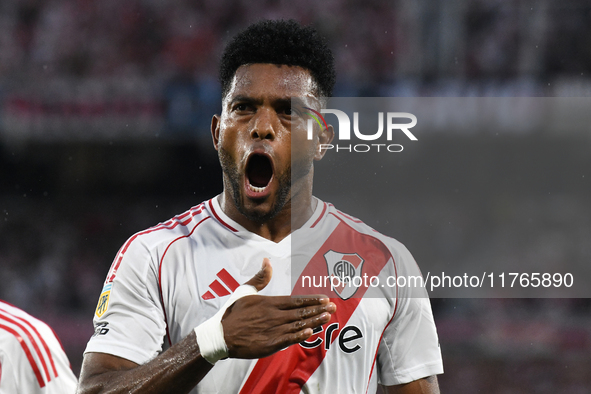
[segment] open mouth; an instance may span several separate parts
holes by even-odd
[[[273,170],[271,161],[266,155],[254,154],[249,159],[246,168],[246,173],[248,188],[255,193],[263,193],[273,177]]]

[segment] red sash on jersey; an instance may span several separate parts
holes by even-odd
[[[268,357],[258,360],[239,393],[299,393],[301,389],[323,361],[327,351],[324,346],[318,346],[311,349],[306,349],[299,345],[294,345]],[[363,272],[369,276],[378,276],[387,263],[392,257],[386,246],[377,239],[371,236],[359,233],[341,220],[335,229],[326,241],[313,257],[301,274],[300,279],[304,276],[327,276],[327,264],[324,258],[324,254],[331,250],[343,253],[357,254],[365,260]],[[325,332],[328,325],[338,322],[340,327],[333,332],[327,340],[334,342],[340,331],[347,323],[359,304],[368,287],[359,287],[354,297],[343,301],[330,287],[314,289],[321,293],[328,295],[337,306],[337,310],[332,316],[330,322],[325,325]],[[302,283],[299,279],[291,295],[300,295],[309,294],[311,290],[298,286]],[[331,346],[332,351],[338,351],[335,346]],[[307,341],[314,340],[314,336]]]

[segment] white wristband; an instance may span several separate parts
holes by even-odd
[[[198,326],[194,328],[196,334],[196,338],[202,357],[206,359],[209,363],[214,364],[220,359],[228,357],[228,349],[224,337],[223,327],[221,321],[226,310],[237,300],[245,296],[257,294],[258,292],[254,286],[248,285],[240,285],[218,312],[212,317]]]

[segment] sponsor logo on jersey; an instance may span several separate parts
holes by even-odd
[[[217,296],[222,297],[228,295],[232,293],[239,287],[239,283],[232,277],[226,269],[222,269],[216,274],[219,280],[215,279],[209,286],[210,291],[208,291],[201,296],[205,300],[209,300],[215,298],[217,294]]]
[[[334,286],[331,284],[332,289],[341,299],[346,300],[354,295],[361,283],[362,268],[364,261],[357,253],[341,253],[330,250],[324,255],[327,265],[327,270],[330,277],[335,277],[339,278],[339,286]]]
[[[324,348],[328,351],[333,343],[337,344],[341,351],[348,354],[353,353],[361,349],[360,342],[364,336],[362,331],[356,325],[351,325],[345,326],[339,333],[339,323],[338,322],[330,324],[326,327],[326,331],[322,326],[316,327],[313,331],[313,336],[307,340],[300,343],[300,346],[307,349],[312,349],[322,345],[324,343]]]
[[[109,323],[107,322],[100,322],[95,325],[95,331],[93,335],[92,336],[94,337],[100,335],[105,335],[109,332],[109,328],[108,327]]]
[[[100,318],[107,310],[109,302],[109,299],[112,287],[112,283],[107,283],[103,288],[100,296],[99,299],[96,310],[96,316]]]

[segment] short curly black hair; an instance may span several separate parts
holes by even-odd
[[[331,97],[336,78],[334,66],[334,59],[331,51],[324,40],[312,26],[302,26],[294,20],[263,20],[250,26],[235,36],[227,45],[222,56],[220,66],[220,77],[222,88],[222,99],[227,95],[236,71],[241,65],[259,63],[282,64],[301,67],[309,70],[318,86],[318,96]]]

